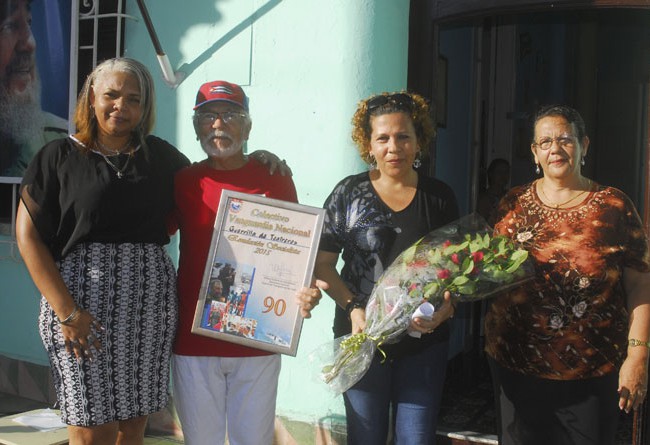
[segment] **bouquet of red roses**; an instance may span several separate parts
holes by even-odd
[[[319,378],[337,393],[344,392],[353,385],[365,374],[377,349],[381,350],[381,345],[398,342],[406,332],[413,314],[426,301],[435,307],[441,305],[445,291],[451,292],[453,302],[464,302],[484,299],[532,277],[532,270],[527,258],[528,252],[515,246],[511,239],[503,235],[492,236],[492,231],[480,216],[472,214],[428,234],[399,255],[393,263],[386,269],[377,282],[366,305],[366,327],[364,332],[345,336],[323,346],[312,355],[317,361],[327,363],[319,369]]]

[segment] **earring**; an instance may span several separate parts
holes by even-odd
[[[541,172],[540,167],[538,163],[536,163],[535,173],[539,175]]]
[[[420,157],[420,152],[418,152],[414,161],[412,165],[414,169],[417,169],[421,167],[422,163]]]
[[[586,162],[584,157],[582,157],[580,162],[581,166],[584,166]]]
[[[375,155],[369,154],[369,170],[373,170],[377,168],[376,160],[374,156]]]

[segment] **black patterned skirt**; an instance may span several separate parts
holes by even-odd
[[[78,360],[66,350],[61,332],[61,327],[46,300],[42,297],[39,321],[39,331],[48,354],[63,421],[69,425],[90,426],[142,416],[162,409],[168,404],[169,374],[169,360],[177,323],[178,307],[176,292],[176,274],[172,262],[163,247],[155,244],[112,244],[91,243],[78,246],[59,263],[59,269],[68,288],[78,304],[93,315],[105,329],[94,333],[103,344],[100,352],[93,350],[94,360]]]

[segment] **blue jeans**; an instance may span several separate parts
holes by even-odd
[[[430,445],[435,443],[437,421],[447,363],[448,342],[444,341],[430,346],[418,354],[394,359],[381,363],[381,357],[375,356],[368,371],[358,383],[344,393],[347,422],[347,445],[386,445],[391,407],[393,414],[394,436],[394,445]]]

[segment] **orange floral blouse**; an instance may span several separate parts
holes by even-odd
[[[576,206],[564,209],[555,209],[542,204],[532,183],[511,189],[498,206],[495,232],[507,235],[528,250],[535,266],[536,278],[495,298],[485,318],[486,352],[501,365],[514,371],[542,378],[565,380],[590,378],[604,375],[617,371],[625,357],[627,345],[628,315],[622,281],[623,268],[630,268],[642,272],[650,272],[650,257],[647,239],[639,216],[629,198],[620,190],[594,184],[590,193]]]

